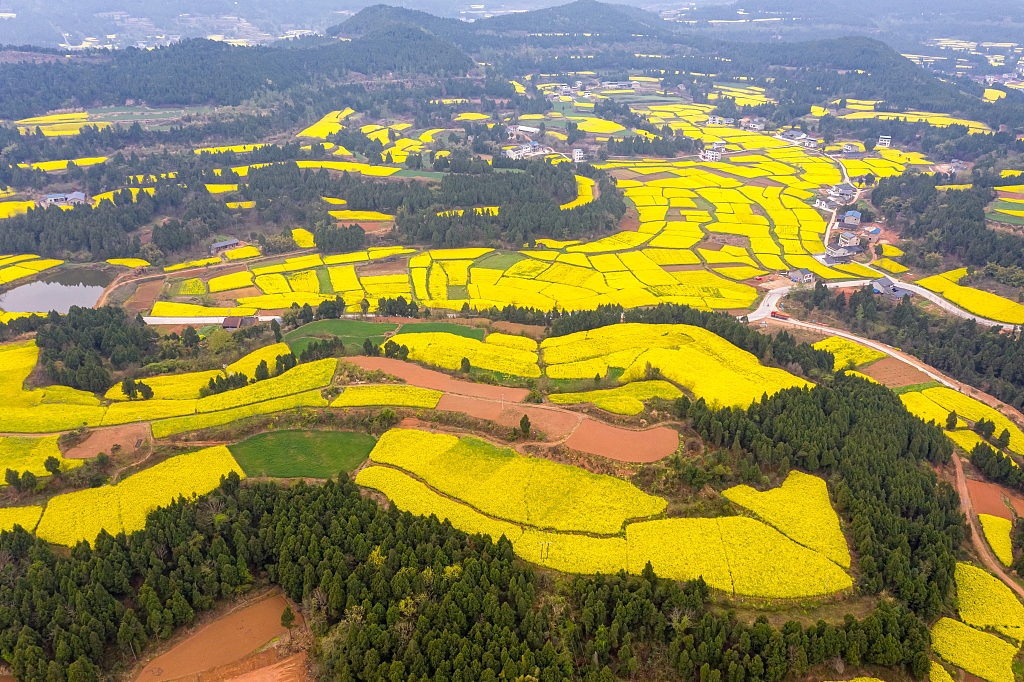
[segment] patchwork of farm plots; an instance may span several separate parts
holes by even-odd
[[[811,541],[818,546],[832,547],[840,524],[825,494],[802,500],[802,507],[827,522],[815,530],[775,511],[771,500],[751,512],[762,518],[728,517],[710,519],[662,518],[667,503],[615,477],[590,474],[580,469],[500,449],[478,440],[395,428],[384,435],[369,456],[376,465],[360,470],[356,482],[384,493],[402,510],[424,515],[434,514],[466,532],[487,534],[496,539],[504,535],[523,559],[559,570],[583,573],[628,571],[638,573],[649,560],[660,576],[687,580],[702,575],[711,587],[730,593],[764,597],[800,597],[840,592],[853,586],[849,574],[819,551],[797,543]]]
[[[916,284],[941,295],[946,299],[971,313],[991,320],[1013,324],[1024,324],[1024,305],[989,292],[957,284],[967,273],[966,267],[950,271],[919,280]]]
[[[7,402],[0,416],[0,431],[19,433],[43,433],[73,429],[83,426],[104,426],[151,420],[154,436],[159,438],[174,434],[228,423],[245,417],[272,413],[303,406],[327,406],[320,390],[331,383],[338,362],[332,358],[299,365],[276,376],[229,392],[200,397],[199,392],[212,378],[225,374],[217,370],[147,378],[143,381],[154,390],[153,400],[128,401],[117,384],[103,397],[114,402],[105,407],[94,394],[61,386],[26,391],[22,385],[36,365],[39,349],[31,342],[0,346],[0,383]],[[227,367],[228,373],[241,373],[251,377],[262,360],[273,369],[277,356],[291,353],[284,343],[258,350]]]

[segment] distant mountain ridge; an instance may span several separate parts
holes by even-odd
[[[659,16],[633,7],[603,3],[596,0],[576,0],[568,4],[531,11],[486,18],[471,23],[453,19],[446,19],[421,11],[386,5],[375,5],[364,9],[343,23],[327,29],[328,36],[359,36],[394,24],[418,27],[444,39],[450,40],[466,47],[477,44],[483,35],[515,36],[530,33],[592,33],[607,37],[629,38],[635,35],[661,36],[671,32]]]

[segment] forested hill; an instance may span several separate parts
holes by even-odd
[[[488,18],[469,23],[456,20],[439,18],[425,12],[383,5],[376,5],[364,9],[342,24],[326,29],[329,35],[358,35],[390,25],[415,25],[454,42],[471,51],[492,43],[497,35],[506,38],[521,38],[531,34],[573,34],[580,38],[593,38],[602,42],[625,40],[635,40],[638,36],[670,39],[674,34],[658,16],[636,8],[599,2],[595,0],[577,0],[568,4],[543,9]]]
[[[130,99],[152,105],[238,105],[264,88],[282,90],[326,77],[336,78],[350,72],[371,75],[389,74],[465,75],[473,61],[457,47],[421,30],[394,25],[380,27],[353,41],[303,41],[284,47],[234,47],[225,43],[206,40],[190,40],[152,51],[128,49],[91,62],[20,63],[0,66],[0,118],[17,119],[68,106],[72,102],[81,107],[123,104]]]

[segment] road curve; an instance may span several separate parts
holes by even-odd
[[[1006,573],[1003,566],[994,556],[983,537],[982,529],[974,512],[961,462],[955,451],[952,456],[956,472],[957,486],[962,509],[971,528],[971,540],[975,549],[985,566],[1024,601],[1024,588]]]

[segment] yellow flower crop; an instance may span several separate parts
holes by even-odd
[[[192,268],[218,264],[222,262],[219,257],[210,257],[212,258],[201,259],[190,261],[169,266],[162,268],[166,272],[172,272]]]
[[[150,265],[149,261],[138,258],[124,258],[120,259],[107,259],[107,263],[130,268],[147,267]]]
[[[844,568],[850,568],[851,557],[837,515],[831,505],[825,481],[820,478],[797,471],[791,471],[781,487],[764,492],[759,492],[749,486],[741,485],[727,489],[722,493],[724,497],[737,505],[753,512],[760,518],[800,544],[819,552]]]
[[[955,682],[953,678],[947,670],[939,663],[935,661],[930,661],[930,667],[929,676],[930,682]]]
[[[417,431],[393,429],[381,437],[370,456],[374,462],[396,466],[412,473],[442,493],[455,497],[490,516],[542,528],[610,534],[620,533],[625,520],[659,515],[667,507],[665,500],[644,493],[629,483],[610,476],[591,474],[577,467],[553,463],[545,459],[521,456],[510,449],[499,449],[475,438],[466,437],[453,444],[451,439]]]
[[[303,393],[299,393],[261,402],[219,411],[172,418],[153,422],[152,431],[155,438],[163,438],[174,434],[222,425],[248,417],[275,413],[299,407],[326,407],[328,402],[322,397],[320,390],[314,390]]]
[[[702,328],[686,325],[659,325],[626,323],[544,340],[541,345],[548,375],[553,378],[586,378],[606,374],[609,367],[624,367],[620,382],[640,380],[645,376],[647,364],[659,369],[667,379],[690,390],[696,397],[704,397],[709,404],[732,405],[745,407],[765,393],[771,395],[785,388],[810,384],[780,369],[761,366],[755,356],[738,348],[720,337]]]
[[[253,274],[247,270],[212,278],[208,282],[209,289],[211,293],[215,293],[252,286],[253,282]]]
[[[852,583],[848,575],[819,554],[800,546],[758,521],[736,517],[717,519],[688,518],[638,522],[627,525],[626,536],[597,537],[540,530],[492,518],[461,502],[445,497],[399,470],[373,465],[359,472],[355,483],[384,492],[399,509],[421,515],[434,514],[464,532],[487,534],[496,540],[503,535],[512,542],[515,553],[528,561],[561,571],[577,573],[612,573],[624,569],[638,574],[650,560],[660,575],[681,580],[703,576],[708,585],[729,593],[775,598],[806,597],[849,589]],[[423,447],[434,453],[445,448],[454,437],[427,435],[396,446],[400,448]]]
[[[315,244],[314,235],[309,231],[303,228],[296,228],[291,231],[292,238],[300,248],[314,248]]]
[[[931,291],[942,294],[944,298],[972,313],[992,320],[1014,324],[1024,323],[1024,306],[1018,303],[988,292],[959,285],[958,281],[966,275],[966,268],[958,269],[921,279],[917,284]]]
[[[290,347],[285,343],[281,342],[276,344],[258,349],[248,354],[237,361],[228,365],[226,369],[227,374],[239,373],[244,374],[250,378],[254,377],[256,369],[261,361],[265,361],[272,372],[275,367],[276,359],[278,355],[287,355],[291,353]]]
[[[316,270],[305,270],[287,274],[288,283],[293,292],[320,293],[320,285]]]
[[[830,352],[834,355],[834,371],[850,367],[859,367],[887,356],[883,353],[867,347],[842,337],[832,336],[812,345],[816,350],[824,350]]]
[[[110,405],[103,417],[102,425],[107,426],[194,414],[196,410],[197,400],[143,400],[118,402]]]
[[[180,400],[199,399],[200,389],[208,385],[210,380],[225,374],[220,370],[210,370],[205,371],[147,377],[140,380],[154,391],[153,400]],[[104,396],[105,399],[119,401],[128,400],[118,383],[111,387]]]
[[[378,385],[374,386],[349,386],[330,406],[332,407],[385,406],[397,406],[431,408],[435,408],[442,395],[441,391],[406,385]]]
[[[908,271],[909,268],[889,258],[882,258],[874,261],[873,265],[893,274],[900,274]]]
[[[310,255],[287,258],[283,263],[273,265],[254,267],[252,271],[254,274],[259,275],[290,272],[317,267],[324,264],[324,262],[319,254],[308,254]]]
[[[0,531],[12,531],[16,525],[19,525],[27,531],[33,532],[42,514],[43,510],[42,506],[27,506],[23,507],[0,508]]]
[[[510,335],[497,332],[494,332],[487,335],[484,343],[536,353],[538,350],[538,346],[537,342],[529,337]]]
[[[179,294],[184,296],[187,295],[202,295],[206,293],[206,285],[200,278],[189,278],[182,282],[179,288]]]
[[[285,276],[281,274],[264,274],[255,276],[255,285],[268,295],[286,293],[291,293],[291,289]]]
[[[251,246],[238,247],[224,252],[224,254],[229,261],[239,260],[257,257],[261,255],[258,248],[250,245]]]
[[[318,361],[298,365],[280,375],[254,383],[244,387],[205,397],[198,400],[195,411],[199,414],[220,411],[240,406],[247,405],[327,386],[331,381],[337,367],[337,360],[333,358],[326,358]],[[268,366],[273,367],[272,363],[268,360]]]
[[[655,397],[673,400],[683,395],[676,387],[666,381],[639,381],[611,389],[573,393],[551,394],[548,399],[555,404],[571,404],[589,402],[597,407],[616,414],[635,415],[643,411],[645,401]]]
[[[973,421],[984,419],[991,421],[995,424],[995,435],[999,435],[1005,428],[1010,436],[1009,446],[1011,450],[1020,454],[1024,454],[1024,435],[1018,426],[1003,414],[979,401],[955,390],[944,387],[935,387],[922,391],[923,395],[947,411],[956,411],[958,415]]]
[[[586,204],[591,203],[594,199],[594,192],[595,180],[577,175],[575,177],[577,185],[577,198],[572,201],[560,206],[560,210],[570,210]]]
[[[962,562],[956,564],[955,575],[958,600],[958,611],[961,619],[967,624],[980,629],[993,628],[1019,642],[1024,641],[1024,607],[1011,590],[1001,581],[980,568]]]
[[[247,307],[208,307],[199,305],[162,301],[156,301],[150,315],[154,317],[214,317],[237,316],[250,316],[256,314],[256,308]]]
[[[19,473],[29,471],[38,477],[49,476],[49,472],[45,469],[44,464],[49,457],[53,457],[60,461],[61,470],[66,471],[79,467],[83,464],[82,460],[64,459],[57,445],[57,435],[40,438],[30,438],[12,437],[0,438],[0,470],[11,469]]]
[[[233,471],[244,479],[244,473],[225,446],[217,446],[172,458],[125,479],[116,485],[90,489],[56,496],[50,500],[37,530],[38,537],[56,544],[71,546],[82,540],[93,543],[102,529],[115,536],[119,532],[131,533],[143,529],[147,515],[153,510],[171,503],[181,495],[187,498],[208,493],[219,485],[221,477]]]
[[[395,219],[394,215],[373,211],[343,210],[328,211],[331,216],[340,221],[356,221],[379,222],[391,221]]]
[[[986,514],[978,514],[986,540],[1001,563],[1005,566],[1010,566],[1013,561],[1012,545],[1010,535],[1012,528],[1012,521],[1003,518]]]
[[[960,429],[952,431],[944,429],[945,435],[958,447],[965,453],[969,455],[977,444],[986,442],[984,439],[972,430]]]
[[[1014,682],[1012,664],[1018,649],[994,635],[981,632],[950,618],[942,618],[931,628],[932,650],[946,661],[988,682]]]
[[[477,340],[442,332],[399,334],[390,339],[400,346],[405,344],[410,350],[410,359],[453,370],[460,369],[462,358],[467,357],[472,367],[493,371],[508,375],[536,378],[540,376],[537,353],[528,351],[488,344]]]
[[[900,399],[906,409],[912,414],[918,417],[925,422],[934,422],[944,428],[949,411],[940,406],[930,399],[922,392],[909,392],[899,395]]]

